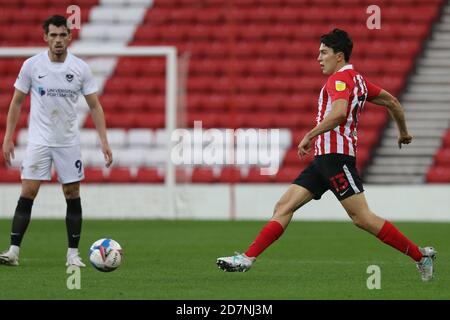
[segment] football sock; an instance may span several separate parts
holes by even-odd
[[[251,258],[256,257],[262,253],[265,249],[281,236],[284,231],[282,225],[278,222],[272,220],[267,223],[260,232],[254,241],[249,247],[245,254],[246,256]]]
[[[385,243],[395,248],[405,254],[409,256],[416,261],[420,261],[422,257],[422,254],[419,249],[417,245],[412,242],[405,236],[393,225],[388,221],[386,220],[382,228],[376,237]]]
[[[67,257],[71,257],[78,256],[79,254],[79,252],[77,248],[68,248],[67,255]]]
[[[68,248],[78,248],[81,233],[82,219],[82,214],[81,201],[79,197],[75,199],[66,199],[67,206],[66,219],[66,225],[68,240]]]
[[[18,201],[14,216],[13,218],[11,234],[11,245],[15,246],[20,247],[22,240],[28,226],[30,219],[32,208],[33,203],[33,199],[23,198],[25,197],[20,197]]]

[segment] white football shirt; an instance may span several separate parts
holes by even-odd
[[[79,143],[79,133],[77,119],[77,102],[80,94],[87,95],[97,92],[98,88],[88,65],[84,61],[68,52],[66,59],[63,63],[51,62],[47,50],[30,58],[24,62],[14,87],[27,95],[31,88],[31,101],[28,138],[29,143],[54,147],[72,146]]]

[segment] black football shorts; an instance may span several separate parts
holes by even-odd
[[[352,156],[340,154],[327,154],[316,156],[310,164],[292,183],[305,188],[314,194],[314,199],[318,200],[327,190],[331,190],[337,198],[340,201],[350,196],[364,191],[361,178],[360,178],[356,168],[356,159]]]

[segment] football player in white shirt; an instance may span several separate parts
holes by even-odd
[[[14,85],[15,89],[7,117],[7,126],[2,149],[6,163],[10,164],[14,154],[13,134],[20,115],[20,108],[27,94],[31,92],[31,101],[28,146],[21,170],[22,188],[12,223],[11,244],[10,249],[0,255],[0,264],[18,266],[19,262],[19,250],[21,242],[30,220],[32,205],[43,180],[51,180],[51,167],[53,162],[67,202],[66,224],[68,238],[67,265],[85,266],[79,257],[78,246],[81,234],[82,218],[82,211],[79,190],[84,174],[81,157],[76,108],[78,99],[81,94],[85,97],[101,142],[101,148],[104,155],[106,168],[110,166],[113,160],[107,138],[104,112],[96,94],[98,89],[88,65],[82,60],[68,52],[67,48],[71,40],[71,33],[65,17],[55,15],[44,21],[44,39],[48,45],[49,49],[26,60]]]

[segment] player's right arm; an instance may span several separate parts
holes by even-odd
[[[397,98],[393,96],[385,90],[381,89],[380,93],[374,97],[369,97],[367,100],[378,105],[386,107],[391,117],[396,121],[397,127],[399,132],[398,143],[400,149],[402,144],[407,144],[411,143],[413,137],[409,133],[407,128],[405,116],[403,108]]]
[[[13,97],[9,107],[7,118],[6,130],[3,142],[2,150],[3,152],[3,156],[7,164],[11,166],[11,158],[14,159],[14,146],[13,137],[16,126],[20,116],[21,106],[26,96],[27,95],[19,90],[15,89]]]

